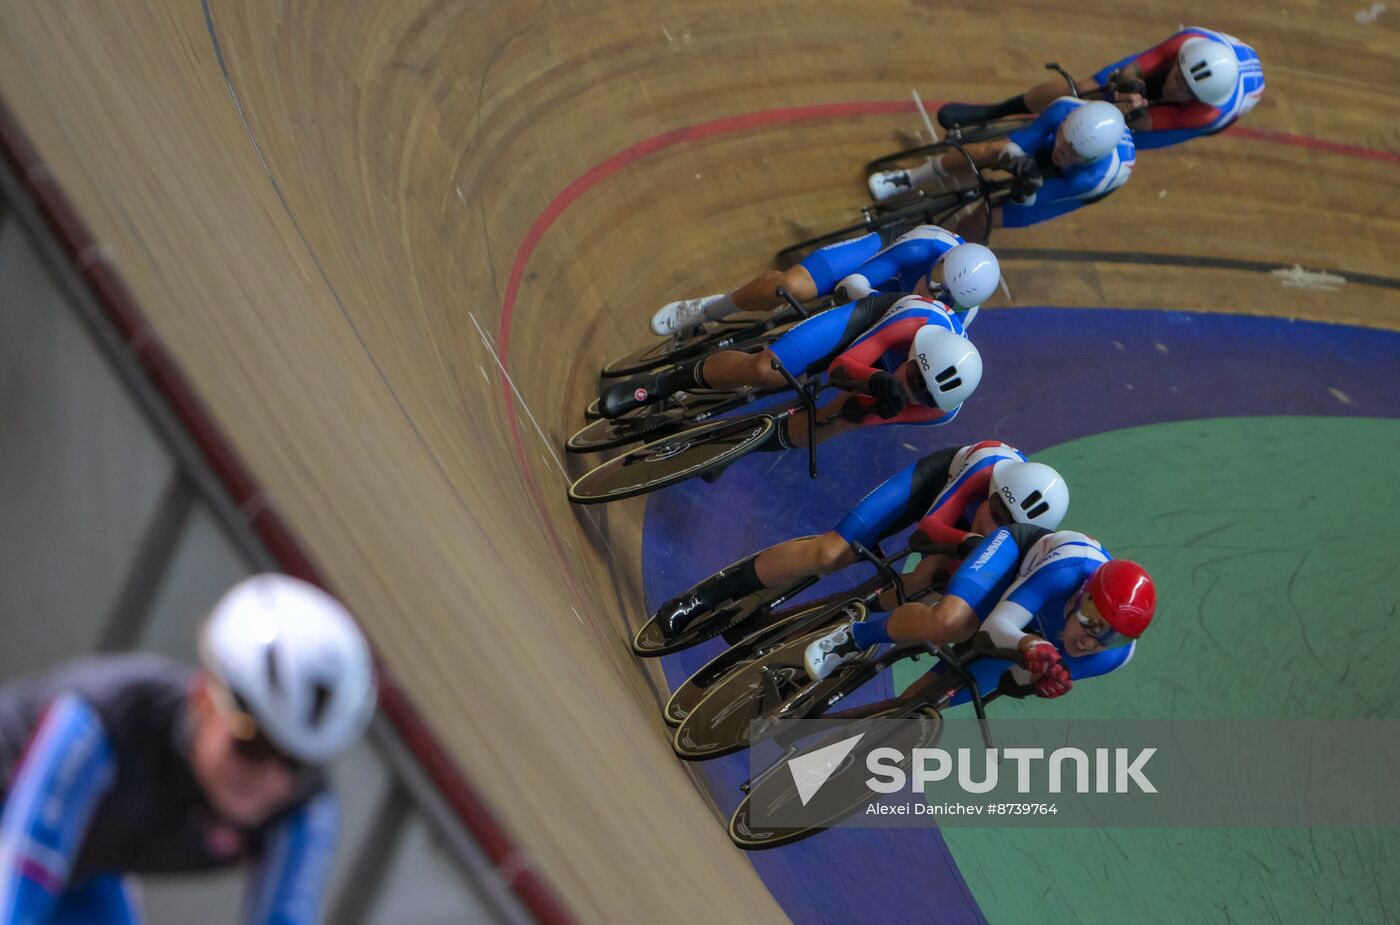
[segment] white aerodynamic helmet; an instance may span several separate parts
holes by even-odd
[[[219,600],[203,628],[200,643],[201,660],[206,670],[230,691],[238,708],[248,714],[271,743],[294,759],[313,764],[326,764],[360,739],[373,715],[378,696],[370,647],[347,610],[333,597],[307,582],[280,574],[260,574],[239,582]]]
[[[1123,138],[1126,126],[1123,114],[1116,106],[1105,101],[1089,101],[1075,108],[1065,119],[1062,125],[1066,141],[1081,158],[1090,161],[1099,159],[1113,152]]]
[[[1016,522],[1033,525],[1052,530],[1057,529],[1067,511],[1070,497],[1066,483],[1056,469],[1042,463],[1001,460],[992,467],[991,490],[1001,497]]]
[[[953,302],[958,308],[969,309],[979,306],[994,294],[1001,281],[999,262],[994,253],[985,245],[974,243],[963,243],[952,248],[942,257],[943,280]]]
[[[1183,43],[1178,53],[1178,64],[1188,86],[1197,99],[1212,106],[1220,106],[1229,100],[1236,87],[1239,75],[1239,66],[1236,54],[1229,45],[1216,40],[1202,37],[1194,37]]]
[[[915,335],[910,351],[910,361],[917,366],[933,404],[944,411],[953,411],[974,392],[981,379],[983,366],[980,354],[970,340],[949,330],[933,325],[925,325]]]

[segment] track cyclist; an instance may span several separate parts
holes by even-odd
[[[219,601],[202,629],[200,670],[143,653],[93,657],[0,688],[0,772],[5,783],[0,831],[0,923],[7,925],[137,925],[142,916],[125,874],[189,872],[254,864],[244,921],[250,925],[312,925],[320,920],[340,813],[321,768],[359,740],[374,712],[376,692],[370,648],[343,607],[319,589],[287,576],[255,575],[236,585]]]
[[[1252,47],[1227,34],[1197,27],[1187,27],[1149,50],[1129,56],[1076,83],[1082,96],[1106,87],[1114,100],[1125,106],[1136,146],[1142,150],[1162,148],[1197,137],[1217,133],[1251,111],[1261,98],[1265,84],[1260,58]],[[938,111],[938,121],[946,127],[1042,112],[1064,93],[1064,82],[1054,79],[998,104],[948,103]]]
[[[972,550],[949,584],[946,594],[933,606],[911,602],[878,619],[845,624],[811,643],[805,653],[805,667],[815,681],[884,643],[932,642],[950,644],[970,639],[979,629],[987,633],[995,647],[1019,650],[1021,657],[1012,678],[1018,688],[1008,693],[1054,698],[1069,692],[1075,680],[1103,675],[1127,664],[1156,610],[1156,591],[1150,575],[1137,563],[1112,558],[1096,540],[1074,531],[1052,532],[1032,525],[1014,524],[998,528]],[[973,671],[984,690],[996,687],[1009,663],[984,658],[974,663]]]
[[[1011,198],[992,213],[993,227],[1026,227],[1058,217],[1106,197],[1127,182],[1135,164],[1135,146],[1121,109],[1112,103],[1061,97],[1049,105],[1037,118],[1005,138],[965,145],[966,152],[979,167],[996,167],[1007,170],[1015,178]],[[948,151],[912,168],[881,171],[871,174],[868,181],[872,198],[883,200],[912,188],[946,182],[967,169],[966,161],[959,151]],[[965,237],[985,238],[983,209],[973,204],[957,228]]]
[[[846,393],[819,411],[821,441],[871,423],[940,425],[951,421],[980,382],[983,362],[957,315],[942,303],[917,295],[877,294],[812,316],[757,353],[729,350],[612,385],[599,397],[602,415],[613,418],[678,392],[696,389],[781,388],[788,383],[772,364],[775,358],[794,376],[828,371],[828,384]],[[773,444],[760,450],[780,450],[806,444],[805,412],[785,419],[774,435]]]
[[[1069,491],[1061,475],[1050,466],[1028,461],[1020,451],[996,440],[939,450],[914,462],[867,494],[832,530],[818,536],[789,540],[775,545],[715,575],[660,607],[656,621],[668,639],[682,631],[696,615],[763,589],[782,587],[806,577],[824,576],[855,563],[852,541],[870,546],[918,522],[910,546],[927,554],[906,582],[910,588],[926,588],[939,570],[951,570],[964,553],[997,527],[1017,522],[1054,530],[1068,509]]]
[[[994,293],[1000,283],[1000,269],[996,256],[983,245],[965,242],[963,238],[936,225],[926,224],[912,228],[893,226],[820,248],[786,271],[769,270],[732,292],[669,302],[651,318],[651,330],[658,335],[683,335],[705,321],[717,321],[737,311],[768,311],[785,304],[776,291],[781,286],[799,301],[808,301],[843,290],[847,300],[862,297],[875,291],[913,293],[942,301],[965,311],[975,309]],[[936,274],[941,273],[942,283],[935,282]]]

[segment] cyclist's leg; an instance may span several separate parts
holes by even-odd
[[[788,541],[765,550],[756,561],[756,571],[766,587],[775,587],[808,576],[829,574],[851,564],[856,560],[850,545],[855,540],[871,548],[883,537],[900,530],[899,518],[907,511],[913,494],[919,461],[908,466],[872,490],[831,530],[818,536]]]
[[[837,282],[854,272],[865,262],[881,251],[883,244],[880,233],[872,232],[822,247],[808,255],[798,266],[811,279],[817,294],[829,294],[834,291]]]
[[[949,129],[954,125],[988,122],[1017,115],[1035,115],[1042,112],[1057,99],[1070,94],[1068,85],[1062,77],[1057,76],[1034,86],[1022,93],[995,104],[950,103],[941,108],[938,113],[940,124]],[[1101,70],[1091,77],[1076,80],[1077,92],[1082,96],[1106,84],[1108,74],[1133,60],[1135,56],[1130,56],[1122,61]]]
[[[815,251],[798,264],[785,271],[766,271],[730,294],[728,302],[720,300],[706,307],[706,316],[714,320],[735,310],[763,311],[779,307],[784,303],[775,290],[780,285],[799,301],[807,301],[832,293],[836,282],[856,269],[863,261],[877,252],[881,246],[880,236],[873,232],[862,236],[828,245]]]
[[[1005,139],[965,144],[962,149],[966,154],[956,150],[950,150],[934,155],[911,167],[880,172],[884,175],[907,174],[908,185],[933,189],[943,192],[962,187],[971,182],[973,175],[968,163],[969,156],[978,167],[987,167],[997,162],[1006,146]]]
[[[729,294],[727,303],[722,299],[705,308],[706,317],[712,320],[718,320],[736,311],[768,311],[786,304],[777,294],[777,289],[780,285],[800,301],[810,300],[820,294],[807,271],[800,264],[785,271],[771,270],[765,271]]]
[[[946,644],[964,641],[972,636],[981,622],[992,610],[1014,578],[1014,561],[1019,552],[1015,543],[1002,542],[972,563],[965,563],[950,580],[945,597],[935,606],[912,605],[900,608],[891,614],[884,628],[893,642],[931,641]]]
[[[847,275],[881,248],[880,235],[873,233],[828,245],[812,253],[800,263],[784,271],[768,270],[731,292],[707,304],[704,309],[705,318],[719,320],[737,311],[768,311],[782,306],[785,302],[776,292],[780,285],[799,301],[805,302],[832,293],[835,282]]]
[[[916,603],[901,606],[886,617],[867,621],[856,630],[856,643],[862,648],[881,643],[932,642],[948,644],[969,640],[1014,579],[1016,557],[1019,553],[1014,543],[1000,542],[977,557],[973,563],[965,562],[953,576],[943,597],[933,606]]]
[[[700,370],[704,383],[713,388],[734,388],[746,385],[762,385],[768,387],[780,387],[787,381],[771,366],[775,357],[795,377],[821,371],[842,348],[869,325],[865,323],[871,311],[861,300],[817,314],[797,325],[757,354],[747,354],[737,351],[724,351],[712,355],[703,361]]]
[[[648,373],[606,386],[600,397],[600,407],[605,417],[617,417],[640,405],[654,403],[680,391],[689,391],[697,388],[736,389],[748,386],[759,388],[782,388],[788,381],[772,365],[776,357],[794,377],[823,369],[843,345],[860,333],[851,334],[849,329],[862,322],[871,311],[862,300],[814,315],[788,331],[770,346],[755,353],[736,350],[725,350],[657,372]]]
[[[69,888],[63,895],[54,913],[44,925],[142,925],[143,919],[128,879],[116,874],[101,874],[92,876]]]
[[[1052,103],[1059,98],[1071,95],[1069,87],[1063,78],[1058,76],[1033,87],[1026,91],[1021,98],[1027,111],[1033,114],[1040,114]],[[1099,88],[1106,77],[1106,71],[1102,71],[1091,77],[1077,79],[1076,84],[1079,95],[1082,96]]]

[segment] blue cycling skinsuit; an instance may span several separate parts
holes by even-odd
[[[1022,462],[1027,458],[1018,450],[998,441],[984,441],[967,446],[942,449],[917,460],[870,491],[835,527],[835,532],[848,542],[857,541],[871,548],[879,541],[917,522],[921,530],[931,542],[956,545],[967,537],[974,517],[981,506],[987,502],[992,469],[999,461]]]
[[[958,316],[940,302],[915,295],[882,294],[869,296],[810,317],[781,336],[769,348],[788,370],[796,374],[838,370],[848,379],[867,382],[877,371],[893,372],[908,359],[909,350],[917,331],[930,324],[966,338],[966,332]],[[862,426],[897,424],[942,425],[954,420],[961,406],[947,412],[933,406],[911,401],[903,411],[887,420],[868,414]],[[855,407],[868,410],[876,400],[868,395],[853,395],[847,400]]]
[[[1106,674],[1127,665],[1135,652],[1137,641],[1084,656],[1072,656],[1064,649],[1063,636],[1067,614],[1072,613],[1088,577],[1112,557],[1091,537],[1072,531],[1051,532],[1031,525],[1013,524],[993,530],[971,553],[951,579],[945,594],[960,598],[971,607],[997,647],[1014,648],[1027,632],[1044,638],[1059,650],[1063,663],[1075,681]],[[982,691],[994,690],[1004,672],[1011,670],[1021,684],[1030,677],[1010,661],[982,658],[969,666]],[[965,688],[953,697],[950,706],[970,702],[970,695]],[[889,620],[886,614],[876,624]],[[941,673],[945,667],[931,669]]]
[[[0,816],[0,925],[135,925],[141,921],[140,910],[124,874],[190,872],[250,863],[255,865],[244,921],[252,925],[310,925],[318,921],[339,824],[339,808],[319,774],[300,775],[294,803],[258,829],[246,830],[219,818],[202,795],[189,762],[193,728],[188,704],[196,670],[148,654],[93,657],[0,688],[0,772],[3,782],[3,812]]]
[[[1134,130],[1133,137],[1138,150],[1158,149],[1221,131],[1257,106],[1265,87],[1264,75],[1258,54],[1253,48],[1231,35],[1197,27],[1187,27],[1149,50],[1131,55],[1097,72],[1093,77],[1099,85],[1106,85],[1113,73],[1135,63],[1141,70],[1149,99],[1160,100],[1163,85],[1176,64],[1179,50],[1184,43],[1193,38],[1206,38],[1227,45],[1234,51],[1239,67],[1239,75],[1230,97],[1217,107],[1194,99],[1185,103],[1159,103],[1152,108],[1151,130]]]
[[[1105,197],[1127,182],[1135,165],[1135,145],[1131,131],[1126,127],[1115,151],[1093,161],[1054,170],[1051,158],[1058,128],[1069,115],[1086,101],[1063,96],[1051,104],[1028,125],[1009,136],[1007,151],[1014,156],[1033,156],[1042,171],[1047,174],[1042,187],[1024,202],[1007,202],[1002,209],[1002,224],[1009,228],[1030,226],[1068,213]]]
[[[816,284],[818,295],[830,295],[840,283],[850,278],[856,297],[872,291],[910,293],[949,250],[966,242],[961,236],[935,225],[923,224],[898,234],[898,226],[893,226],[825,246],[808,255],[801,263]]]

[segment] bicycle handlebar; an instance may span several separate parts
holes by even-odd
[[[851,548],[856,555],[870,564],[891,584],[895,592],[898,602],[902,605],[908,602],[902,581],[888,560],[878,557],[858,540],[854,540],[849,543]],[[903,557],[908,551],[908,549],[892,558],[896,559]]]
[[[817,387],[812,383],[802,384],[785,368],[779,359],[775,356],[771,363],[772,368],[780,373],[788,383],[789,387],[795,390],[806,408],[808,415],[807,425],[808,435],[809,475],[812,480],[818,479],[818,472],[816,454],[816,423],[817,411],[814,391]]]
[[[787,302],[792,309],[796,311],[801,318],[806,319],[810,317],[810,313],[784,286],[776,286],[776,294]]]
[[[1081,98],[1076,82],[1072,76],[1057,62],[1049,62],[1044,65],[1046,69],[1054,70],[1065,79],[1069,87],[1071,95],[1075,98]]]

